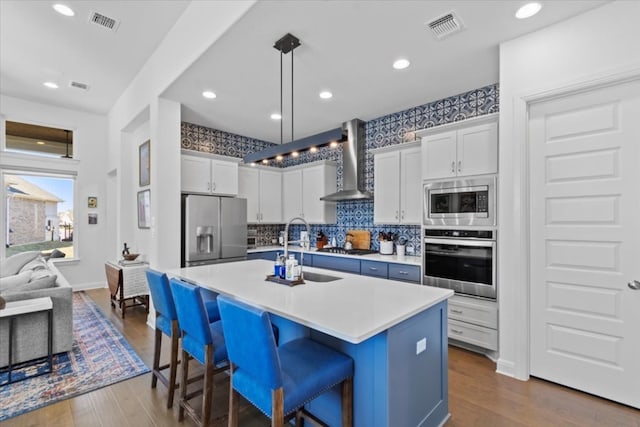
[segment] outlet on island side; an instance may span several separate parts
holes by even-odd
[[[416,342],[416,355],[418,355],[426,350],[426,337],[421,339]]]

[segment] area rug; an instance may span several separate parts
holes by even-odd
[[[0,386],[0,421],[5,420],[59,401],[70,398],[149,372],[148,368],[117,329],[104,315],[93,301],[83,292],[74,292],[73,297],[73,343],[71,352],[54,355],[53,373],[31,378],[18,382]],[[46,362],[41,364],[25,366],[12,373],[12,379],[31,375],[41,370],[47,370]],[[0,384],[7,383],[7,374],[0,375]]]

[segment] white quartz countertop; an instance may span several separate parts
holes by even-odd
[[[351,258],[370,261],[376,261],[401,264],[421,266],[421,256],[411,256],[413,255],[397,256],[396,254],[390,255],[384,255],[377,253],[365,255],[341,254],[326,252],[318,252],[314,247],[309,250],[304,252],[325,256],[331,256],[347,258]],[[247,252],[251,253],[271,251],[275,250],[284,252],[284,246],[263,246],[252,249],[248,249]],[[298,245],[288,245],[288,252],[301,252],[302,248]]]
[[[304,271],[326,274],[341,278],[331,282],[312,282],[307,279],[306,284],[291,287],[276,283],[265,281],[266,276],[273,273],[273,262],[265,260],[252,260],[185,268],[168,272],[169,277],[177,277],[210,289],[218,293],[233,296],[245,302],[262,308],[267,311],[324,333],[355,344],[359,343],[379,333],[452,296],[454,291],[444,289],[315,268],[305,266]]]

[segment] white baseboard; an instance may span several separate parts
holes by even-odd
[[[107,285],[102,281],[103,282],[83,283],[79,284],[75,284],[72,286],[74,292],[77,291],[91,290],[94,289],[107,288]]]
[[[514,363],[511,361],[506,360],[502,359],[498,359],[498,360],[496,364],[496,372],[503,375],[515,378],[515,370]]]

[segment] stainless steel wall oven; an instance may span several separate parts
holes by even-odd
[[[426,228],[424,232],[423,261],[423,284],[433,286],[451,289],[460,294],[491,299],[496,299],[497,293],[496,278],[497,274],[496,265],[497,260],[495,230],[474,230],[430,229]]]

